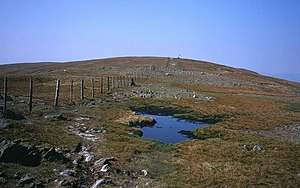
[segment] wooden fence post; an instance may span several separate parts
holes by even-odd
[[[110,89],[110,79],[108,75],[107,80],[107,90],[109,93]]]
[[[55,98],[54,102],[54,106],[57,106],[58,104],[59,90],[60,85],[60,81],[61,80],[57,79],[56,86]]]
[[[115,84],[114,80],[115,82],[115,78],[114,75],[111,79],[112,84],[111,87],[113,90],[114,88],[114,82]]]
[[[135,82],[133,77],[132,76],[130,86],[136,86]]]
[[[73,79],[71,79],[70,82],[70,102],[73,102]]]
[[[6,111],[7,105],[7,77],[4,77],[4,92],[3,99],[4,101],[3,106],[3,115]]]
[[[29,110],[31,113],[32,109],[32,103],[33,89],[33,80],[34,79],[30,78],[29,91]]]
[[[123,76],[123,87],[126,87],[126,78],[127,77]]]
[[[101,77],[100,89],[100,93],[103,94],[103,77]]]
[[[91,79],[92,89],[92,98],[94,98],[94,79]]]
[[[81,100],[84,100],[84,81],[82,78],[81,83]]]
[[[117,76],[117,87],[120,88],[120,78],[121,77]]]

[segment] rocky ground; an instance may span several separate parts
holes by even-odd
[[[113,156],[99,157],[99,152],[95,149],[94,145],[101,145],[107,141],[104,135],[109,134],[105,127],[99,127],[95,128],[92,124],[96,121],[95,117],[87,116],[76,116],[78,108],[97,108],[101,105],[101,100],[83,103],[83,106],[71,106],[70,109],[75,112],[70,117],[66,117],[56,110],[48,113],[43,113],[33,119],[29,117],[25,117],[19,113],[10,110],[0,118],[0,127],[4,137],[5,133],[13,130],[16,121],[26,126],[26,124],[34,124],[43,119],[47,121],[57,122],[65,124],[64,130],[71,134],[80,138],[78,144],[74,147],[70,149],[63,149],[59,147],[53,147],[45,146],[45,143],[37,144],[30,142],[30,140],[21,138],[14,140],[9,140],[3,137],[0,141],[0,161],[3,165],[3,168],[7,168],[6,164],[13,163],[28,168],[25,173],[21,170],[8,168],[8,170],[1,171],[1,185],[5,187],[99,187],[104,185],[115,187],[128,187],[149,186],[153,181],[151,177],[146,169],[133,170],[118,168],[112,164],[119,159]],[[117,123],[132,125],[146,125],[147,123],[154,124],[155,120],[132,113],[130,115],[116,120]],[[51,175],[43,177],[37,177],[37,175],[28,171],[31,167],[41,168],[45,168],[44,165],[48,167],[47,171],[50,171]],[[21,97],[11,97],[9,104],[12,107],[24,99]],[[133,128],[127,134],[139,134],[139,129]],[[45,105],[40,110],[48,109],[53,107]],[[36,105],[39,101],[34,102]]]

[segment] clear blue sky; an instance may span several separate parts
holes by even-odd
[[[146,0],[98,0],[0,0],[0,64],[20,62],[63,61],[122,56],[165,56],[177,57],[180,53],[181,57],[209,61],[230,66],[244,68],[271,75],[280,74],[300,74],[300,0],[293,0],[207,0]]]

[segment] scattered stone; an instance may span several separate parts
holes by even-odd
[[[19,174],[21,173],[17,172],[13,175],[13,178],[18,179],[22,176]]]
[[[62,153],[55,151],[57,150],[53,147],[49,149],[47,151],[47,148],[45,153],[44,151],[43,158],[48,160],[51,161],[59,161],[68,162],[69,160],[69,159],[65,157]]]
[[[102,172],[106,172],[110,169],[109,168],[108,164],[104,164],[106,165],[103,165],[100,171]]]
[[[95,137],[97,136],[93,134],[83,133],[78,133],[78,136],[82,137],[88,140],[94,141],[94,142],[98,140],[99,139]]]
[[[7,141],[9,140],[2,139],[0,143],[0,162],[8,162],[19,163],[25,160],[22,160],[29,152],[26,147],[25,147],[21,145],[17,142]]]
[[[9,128],[9,124],[7,120],[3,119],[0,119],[0,129],[8,129]]]
[[[39,166],[42,161],[42,159],[44,159],[52,161],[57,161],[61,160],[64,162],[69,162],[70,160],[63,155],[63,154],[56,151],[54,147],[49,149],[45,148],[40,148],[36,146],[32,145],[26,145],[19,140],[13,141],[6,140],[1,138],[0,143],[0,162],[9,162],[18,163],[25,166]]]
[[[8,95],[6,97],[6,101],[13,101],[12,97]],[[2,101],[4,99],[4,95],[2,93],[0,98],[1,98]]]
[[[4,112],[3,116],[4,118],[16,120],[22,120],[26,118],[21,114],[13,111],[9,109],[8,109]]]
[[[74,149],[72,151],[77,153],[81,151],[82,147],[82,143],[78,143]]]
[[[86,155],[85,162],[89,162],[93,160],[94,160],[94,155],[88,155],[87,157]]]
[[[211,97],[206,97],[207,100],[211,100],[213,98]]]
[[[93,184],[91,188],[96,188],[105,183],[105,179],[100,179],[98,180]]]
[[[57,115],[46,115],[45,118],[47,119],[60,120],[67,120],[67,118],[66,118],[61,114]]]
[[[242,147],[244,151],[249,151],[248,146],[247,145],[243,145]]]
[[[96,166],[102,166],[106,164],[109,164],[107,165],[111,164],[110,161],[114,161],[116,159],[113,157],[110,157],[106,158],[102,158],[98,160],[93,164]]]
[[[41,182],[34,182],[30,184],[29,187],[30,188],[44,188],[45,187],[43,183]]]
[[[255,152],[259,152],[263,150],[262,149],[259,145],[255,145],[252,150]]]
[[[143,132],[139,129],[138,128],[135,128],[131,129],[132,130],[128,133],[131,135],[133,134],[136,135],[141,136],[139,137],[143,136]]]
[[[58,184],[59,186],[68,187],[78,187],[78,185],[75,181],[71,181],[61,180]]]
[[[27,174],[27,175],[20,179],[20,181],[19,185],[22,186],[26,184],[28,184],[33,183],[35,179],[31,177]]]
[[[90,161],[94,160],[95,156],[88,152],[86,148],[84,148],[84,150],[78,153],[84,157],[84,161],[86,162],[90,162]]]
[[[90,117],[78,117],[80,118],[75,118],[76,121],[89,121],[90,119]]]
[[[6,177],[6,175],[2,172],[0,172],[0,177]]]
[[[7,182],[7,181],[4,177],[0,177],[0,185],[6,184]]]
[[[73,170],[67,169],[65,170],[61,172],[60,171],[60,175],[65,176],[73,176],[77,173]]]
[[[147,176],[148,172],[145,170],[141,170],[142,174],[145,176]]]
[[[23,156],[21,160],[21,164],[25,165],[26,166],[36,166],[40,165],[42,159],[42,155],[40,151],[34,146],[30,146],[26,149],[29,151],[27,155]]]

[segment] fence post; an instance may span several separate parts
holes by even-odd
[[[123,85],[123,78],[124,77],[120,76],[120,86],[122,89]]]
[[[7,77],[4,77],[4,94],[3,98],[4,102],[3,105],[3,115],[5,113],[7,106]]]
[[[94,79],[91,79],[92,89],[92,98],[94,98]]]
[[[114,88],[114,83],[115,79],[114,75],[111,79],[112,84],[111,87],[113,90]]]
[[[121,77],[117,76],[117,88],[120,88],[120,78]]]
[[[70,82],[70,102],[73,102],[73,79],[71,79]]]
[[[100,89],[100,93],[103,94],[103,77],[101,77]]]
[[[126,78],[127,77],[123,76],[123,87],[126,87]]]
[[[57,106],[58,104],[59,90],[60,85],[60,81],[58,78],[56,84],[56,88],[55,97],[54,106]]]
[[[29,110],[31,113],[32,109],[32,102],[33,88],[33,80],[31,76],[30,80],[29,89]]]
[[[107,80],[107,90],[109,93],[110,89],[110,79],[108,75]]]
[[[132,76],[130,86],[136,86],[135,82],[133,77]]]
[[[82,78],[81,83],[81,100],[84,100],[84,81]]]

